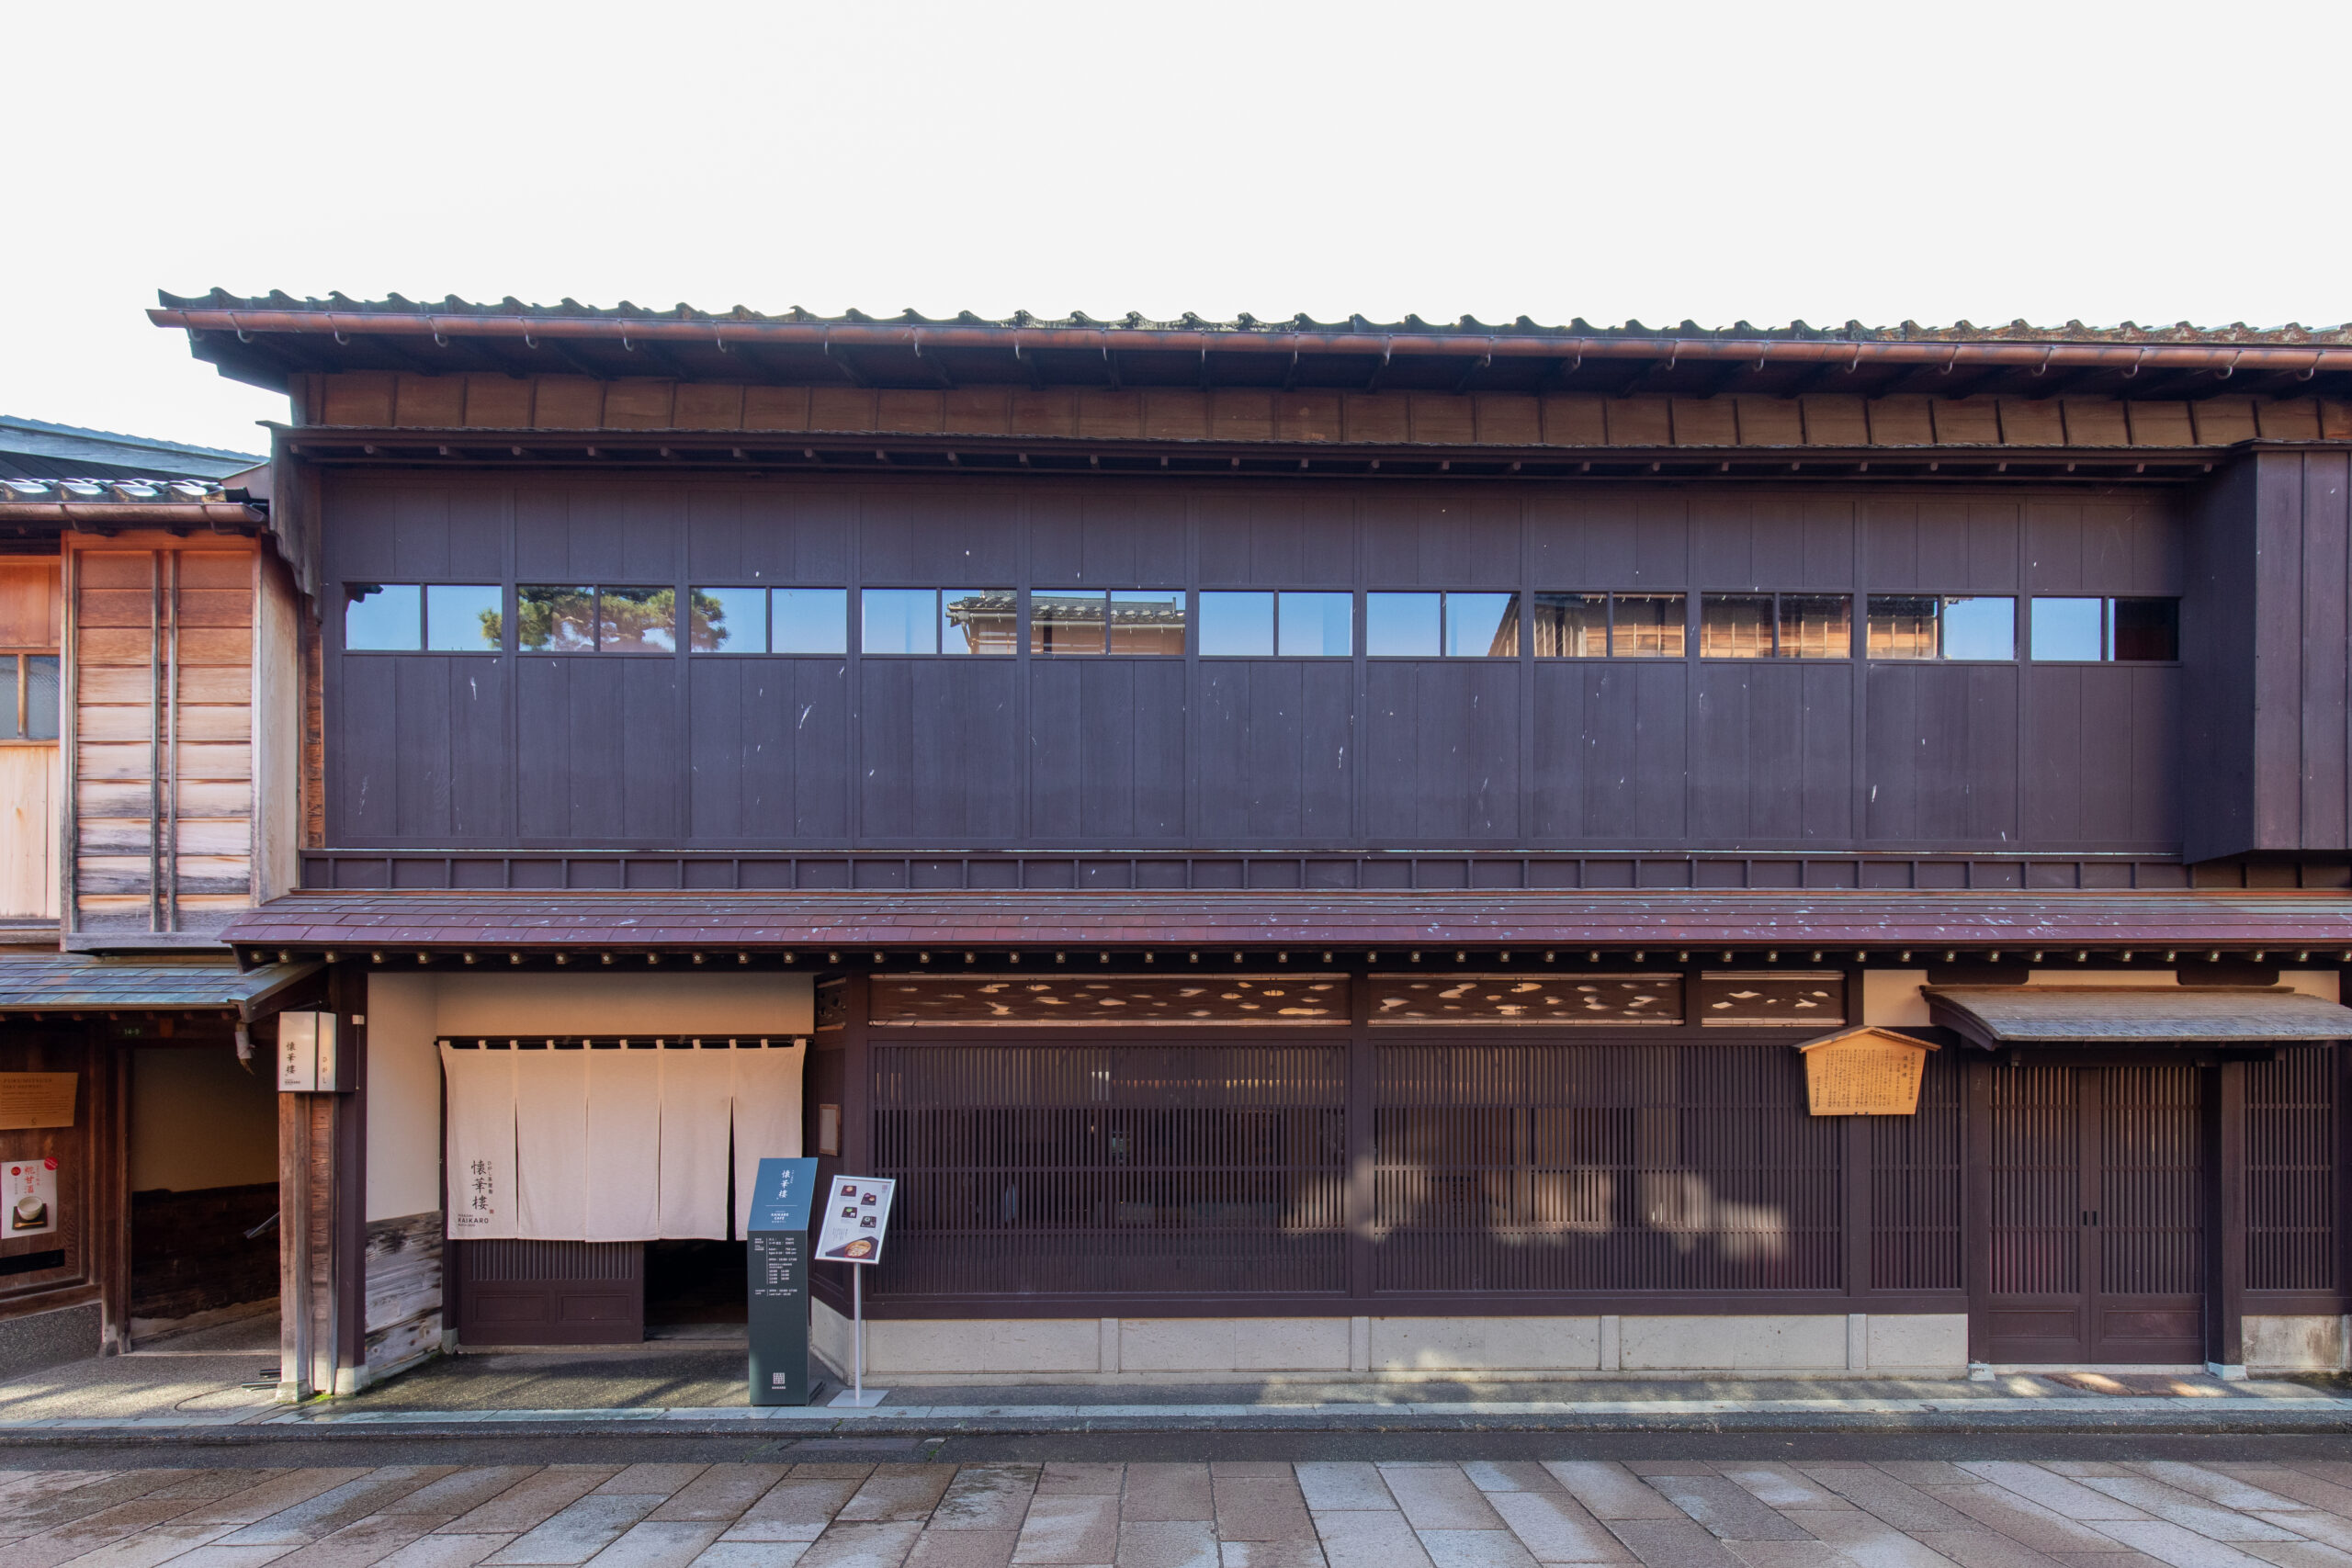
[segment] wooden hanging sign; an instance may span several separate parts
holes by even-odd
[[[1936,1045],[1889,1031],[1866,1026],[1843,1031],[1798,1045],[1805,1064],[1810,1111],[1814,1116],[1910,1115],[1917,1111],[1926,1056]]]
[[[0,1072],[0,1129],[70,1128],[74,1125],[78,1075],[71,1072]]]

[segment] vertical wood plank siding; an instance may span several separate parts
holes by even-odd
[[[251,548],[212,548],[158,535],[150,548],[116,547],[127,539],[72,547],[72,807],[71,928],[94,932],[214,931],[253,900],[254,565]]]
[[[2342,451],[2259,452],[2218,476],[2192,503],[2182,631],[2188,743],[2199,765],[2187,777],[2187,853],[2193,859],[2270,850],[2352,848],[2352,728],[2347,723],[2347,693],[2352,693],[2352,456]]]
[[[340,585],[345,581],[1076,588],[1790,591],[1872,592],[2169,595],[2182,592],[2182,521],[2167,494],[1985,493],[1954,499],[1838,488],[1719,492],[1340,483],[1307,493],[1190,481],[838,479],[462,479],[328,474],[327,840],[337,849],[606,849],[1666,850],[2176,854],[2185,817],[2176,795],[2183,667],[1613,659],[1492,658],[1125,658],[343,653]]]

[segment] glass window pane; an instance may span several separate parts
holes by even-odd
[[[1185,650],[1185,593],[1180,590],[1160,591],[1114,591],[1110,595],[1109,649],[1113,653],[1182,656]]]
[[[1608,596],[1604,593],[1537,593],[1533,599],[1534,651],[1537,657],[1604,658],[1608,650]]]
[[[2004,596],[1948,597],[1943,601],[1942,657],[1948,660],[2009,660],[2016,657],[2015,616],[2014,599]]]
[[[668,588],[602,589],[599,606],[598,646],[600,651],[628,652],[674,652],[675,590]]]
[[[1504,592],[1453,592],[1446,595],[1445,650],[1448,657],[1516,657],[1518,653],[1518,623],[1515,594]]]
[[[941,651],[947,654],[1012,655],[1017,649],[1018,593],[1012,588],[951,589],[942,591]]]
[[[346,583],[345,587],[345,647],[348,649],[373,650],[414,650],[422,646],[421,589],[415,584]]]
[[[1374,657],[1432,657],[1440,654],[1441,594],[1434,592],[1370,592],[1365,595],[1366,652]]]
[[[1871,595],[1868,600],[1867,651],[1871,659],[1933,659],[1938,657],[1939,599],[1925,595]]]
[[[1279,596],[1279,652],[1285,657],[1349,657],[1352,654],[1354,594],[1344,592],[1283,592]]]
[[[1048,655],[1099,654],[1104,651],[1104,594],[1070,592],[1033,592],[1030,602],[1031,652]]]
[[[25,659],[25,739],[40,740],[59,739],[60,709],[60,658],[53,655],[34,655]],[[8,715],[9,725],[14,726],[15,714]]]
[[[847,650],[847,590],[840,588],[780,588],[771,591],[772,651],[780,654],[843,655]]]
[[[1841,594],[1815,595],[1784,594],[1779,600],[1779,657],[1810,659],[1849,659],[1852,651],[1851,597]]]
[[[1269,657],[1275,652],[1275,595],[1269,592],[1204,592],[1199,595],[1200,653],[1213,657]]]
[[[2104,602],[2098,598],[2062,598],[2036,597],[2030,602],[2030,655],[2036,660],[2064,660],[2093,661],[2101,659]]]
[[[694,652],[762,653],[767,650],[767,590],[761,588],[718,587],[692,589],[689,614],[689,649]]]
[[[937,652],[937,590],[928,589],[866,589],[862,592],[861,649],[865,654],[933,654]]]
[[[426,648],[438,651],[498,651],[502,649],[503,591],[499,585],[435,585],[424,588]]]
[[[1702,596],[1700,652],[1702,659],[1754,659],[1774,657],[1775,603],[1771,594],[1747,595],[1706,594]]]
[[[1616,657],[1684,658],[1686,651],[1686,595],[1630,593],[1613,595],[1611,652]]]
[[[2117,599],[2110,603],[2111,657],[2121,661],[2174,661],[2179,659],[2178,601],[2172,599]]]
[[[524,586],[517,589],[517,647],[525,650],[560,652],[593,651],[594,645],[594,590],[590,587]]]

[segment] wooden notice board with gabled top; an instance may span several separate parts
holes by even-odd
[[[1917,1111],[1926,1056],[1938,1046],[1892,1031],[1864,1026],[1837,1032],[1796,1046],[1805,1063],[1810,1113],[1815,1116],[1911,1115]]]

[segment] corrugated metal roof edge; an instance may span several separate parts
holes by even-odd
[[[1887,328],[1850,321],[1838,327],[1815,328],[1800,320],[1776,328],[1744,321],[1713,329],[1687,320],[1673,327],[1652,328],[1634,320],[1602,328],[1577,317],[1565,325],[1544,325],[1524,315],[1501,325],[1465,316],[1453,322],[1430,322],[1409,313],[1401,322],[1374,322],[1361,315],[1326,323],[1302,313],[1283,321],[1261,320],[1246,313],[1226,321],[1187,312],[1173,320],[1153,320],[1136,312],[1112,319],[1094,319],[1081,311],[1056,318],[1018,311],[1006,318],[985,318],[968,310],[933,319],[910,309],[893,316],[876,316],[854,309],[831,317],[797,308],[771,314],[739,305],[727,311],[707,311],[683,303],[662,310],[625,301],[605,308],[565,298],[558,306],[527,304],[511,297],[492,304],[450,296],[440,301],[415,301],[395,293],[380,300],[356,300],[336,291],[324,299],[298,299],[279,291],[248,298],[217,288],[203,295],[179,296],[160,289],[161,312],[227,310],[423,317],[840,326],[1176,332],[1261,338],[1336,333],[1472,339],[1516,338],[1716,342],[1815,342],[2064,344],[2352,345],[2352,324],[2203,327],[2182,321],[2165,327],[2128,321],[2098,328],[2075,321],[2052,328],[2020,321],[1984,328],[1964,321],[1939,327],[1907,321]]]

